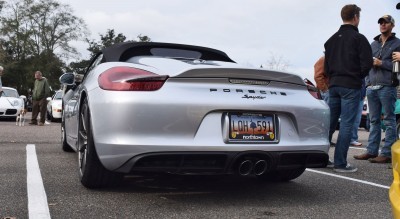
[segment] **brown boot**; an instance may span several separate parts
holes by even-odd
[[[377,156],[376,158],[372,158],[368,159],[371,163],[391,163],[392,160],[391,157],[387,157],[383,156],[379,155],[381,156]]]
[[[358,155],[356,155],[352,156],[356,159],[359,160],[367,160],[371,158],[376,158],[377,156],[378,155],[373,155],[366,153]]]

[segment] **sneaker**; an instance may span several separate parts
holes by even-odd
[[[27,124],[31,125],[37,125],[37,123],[33,122],[31,122]]]
[[[39,126],[44,126],[44,123],[39,122],[38,125]]]
[[[352,166],[348,163],[346,167],[335,167],[332,169],[336,172],[341,173],[352,173],[357,171],[359,169],[357,168],[353,166]]]
[[[334,163],[330,160],[328,160],[328,163],[326,167],[329,168],[333,168],[334,167]]]
[[[362,146],[362,143],[361,143],[357,141],[354,141],[349,144],[352,146],[358,146],[356,147]]]

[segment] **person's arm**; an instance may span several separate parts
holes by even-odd
[[[382,59],[382,60],[377,59],[376,62],[378,63],[377,66],[381,68],[382,69],[383,69],[387,70],[392,71],[393,65],[393,63],[391,59],[383,58]]]
[[[50,95],[50,87],[48,83],[47,79],[45,79],[44,90],[45,88],[45,98],[49,97]]]
[[[322,91],[325,92],[328,90],[327,77],[325,74],[324,69],[324,65],[325,59],[326,58],[322,57],[315,63],[314,68],[314,79],[316,83],[317,88]]]
[[[373,66],[373,58],[371,46],[365,36],[361,35],[361,37],[359,41],[359,56],[360,60],[361,76],[363,78],[367,76],[370,70]]]
[[[393,62],[394,61],[400,62],[400,52],[393,52],[392,55]]]
[[[399,40],[396,40],[392,46],[393,47],[398,47],[394,49],[388,54],[386,54],[390,57],[382,57],[382,60],[377,59],[376,62],[376,66],[380,67],[382,69],[389,70],[387,71],[392,71],[394,58],[394,53],[398,53],[399,54],[397,60],[400,61],[400,53],[394,51],[400,51],[399,44]],[[391,58],[390,56],[391,54]]]

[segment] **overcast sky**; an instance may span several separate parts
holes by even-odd
[[[99,34],[105,34],[108,29],[113,29],[118,33],[122,33],[129,39],[135,39],[140,34],[149,36],[155,42],[165,42],[189,44],[215,48],[224,51],[235,61],[246,66],[257,67],[268,62],[272,56],[281,57],[290,63],[289,71],[313,80],[313,66],[315,62],[323,53],[323,44],[341,26],[340,9],[347,4],[356,4],[362,9],[359,30],[371,42],[379,33],[378,19],[385,14],[391,14],[398,23],[393,32],[397,32],[400,27],[400,10],[396,10],[395,6],[400,0],[359,0],[355,1],[335,0],[206,0],[199,1],[183,0],[58,0],[71,6],[75,14],[86,22],[91,33],[90,39],[99,39]],[[87,58],[86,48],[87,44],[77,44],[83,57]]]

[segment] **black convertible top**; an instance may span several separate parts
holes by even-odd
[[[131,58],[135,56],[141,56],[146,55],[153,56],[152,49],[158,48],[159,49],[175,49],[180,50],[191,51],[199,53],[200,55],[199,59],[205,60],[209,60],[231,62],[235,62],[229,58],[227,54],[219,50],[214,49],[210,48],[190,45],[178,44],[171,43],[151,42],[121,42],[113,45],[102,50],[103,56],[103,62],[126,61]],[[184,56],[180,58],[185,58]]]

